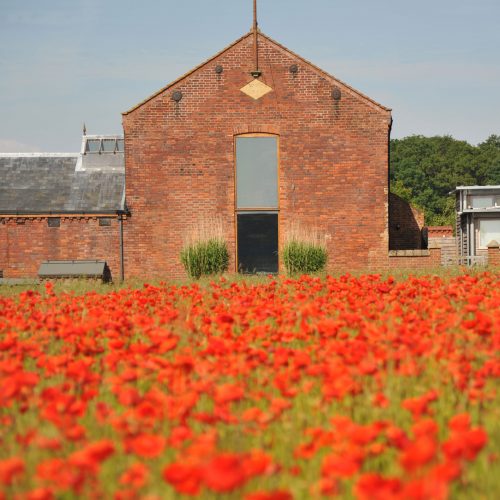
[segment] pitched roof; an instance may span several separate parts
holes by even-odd
[[[0,188],[0,214],[85,213],[111,213],[124,209],[124,196],[125,178],[123,153],[97,154],[88,155],[78,154],[0,154],[0,177],[2,181]]]
[[[345,90],[358,97],[383,112],[390,113],[391,109],[384,106],[332,75],[328,73],[312,63],[263,33],[259,29],[259,36],[275,45],[279,49],[284,51],[293,57],[301,61],[323,77],[328,79],[342,86]],[[127,115],[139,108],[151,100],[179,83],[197,71],[201,69],[225,53],[245,39],[253,35],[253,30],[247,33],[214,55],[164,87],[126,111],[121,114]]]

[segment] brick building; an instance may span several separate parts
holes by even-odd
[[[0,159],[0,176],[11,179],[0,192],[0,268],[6,276],[33,276],[42,259],[106,259],[113,275],[184,277],[179,257],[185,233],[202,222],[216,218],[222,222],[231,257],[230,270],[270,272],[279,270],[279,249],[292,225],[314,228],[327,239],[330,270],[373,269],[413,266],[407,254],[390,254],[389,250],[421,250],[422,217],[401,200],[392,196],[389,210],[388,151],[392,119],[390,110],[330,75],[257,30],[253,30],[210,59],[123,114],[124,150],[119,137],[83,136],[82,151],[71,159],[54,157],[44,162],[53,166],[41,173],[42,156],[31,162],[18,156]],[[65,172],[64,196],[55,197],[52,182],[60,170]],[[59,227],[48,223],[53,218],[59,219]],[[31,177],[33,191],[23,179]],[[40,175],[45,179],[41,185],[35,182]],[[47,186],[46,201],[40,193]],[[99,225],[102,218],[110,225]]]
[[[118,277],[120,272],[120,251],[121,229],[125,212],[124,207],[124,180],[125,176],[123,144],[123,138],[115,136],[83,136],[81,153],[0,154],[0,274],[7,278],[36,277],[41,262],[48,260],[76,260],[95,259],[107,261],[112,271],[112,277]]]

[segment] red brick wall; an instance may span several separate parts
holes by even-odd
[[[391,252],[389,259],[389,269],[416,270],[421,270],[437,268],[441,266],[441,248],[434,248],[429,250],[403,251]]]
[[[488,247],[487,253],[488,255],[488,265],[494,267],[500,267],[500,248],[497,246]]]
[[[36,277],[41,262],[45,260],[83,260],[88,259],[105,260],[110,268],[113,280],[119,279],[120,270],[119,259],[119,224],[117,219],[111,219],[111,226],[99,226],[99,221],[96,217],[90,218],[62,217],[60,228],[50,228],[47,224],[47,218],[6,218],[0,219],[0,267],[5,278]]]
[[[428,237],[430,241],[430,239],[445,238],[449,238],[453,237],[453,230],[452,226],[430,226],[426,229],[428,229]]]
[[[238,90],[253,79],[248,73],[254,68],[252,57],[252,39],[250,35],[171,87],[124,116],[123,120],[126,145],[126,200],[132,215],[125,225],[125,272],[127,277],[140,275],[174,277],[185,276],[178,259],[184,233],[200,219],[217,216],[223,220],[232,258],[229,269],[235,270],[234,152],[234,135],[249,132],[278,133],[280,148],[279,187],[280,217],[280,242],[293,221],[317,228],[327,237],[330,256],[329,269],[347,269],[387,266],[388,234],[388,132],[390,113],[314,68],[265,37],[259,36],[261,80],[273,88],[273,92],[255,101]],[[183,92],[183,99],[177,104],[170,98],[174,89]],[[342,91],[341,101],[334,102],[331,93],[335,85]],[[299,70],[295,76],[288,71],[291,64],[298,64]],[[223,65],[223,74],[215,74],[215,65]]]
[[[421,231],[424,224],[424,214],[394,193],[390,193],[389,200],[389,249],[394,250],[422,249],[422,235]]]

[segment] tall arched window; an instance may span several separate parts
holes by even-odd
[[[274,273],[278,271],[278,218],[279,208],[278,185],[278,137],[264,134],[249,134],[235,137],[236,177],[236,207],[238,270],[244,273]]]

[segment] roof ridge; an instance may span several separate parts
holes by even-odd
[[[43,152],[21,153],[0,153],[0,158],[25,158],[48,157],[66,157],[70,158],[77,157],[81,154],[79,153],[49,153]]]

